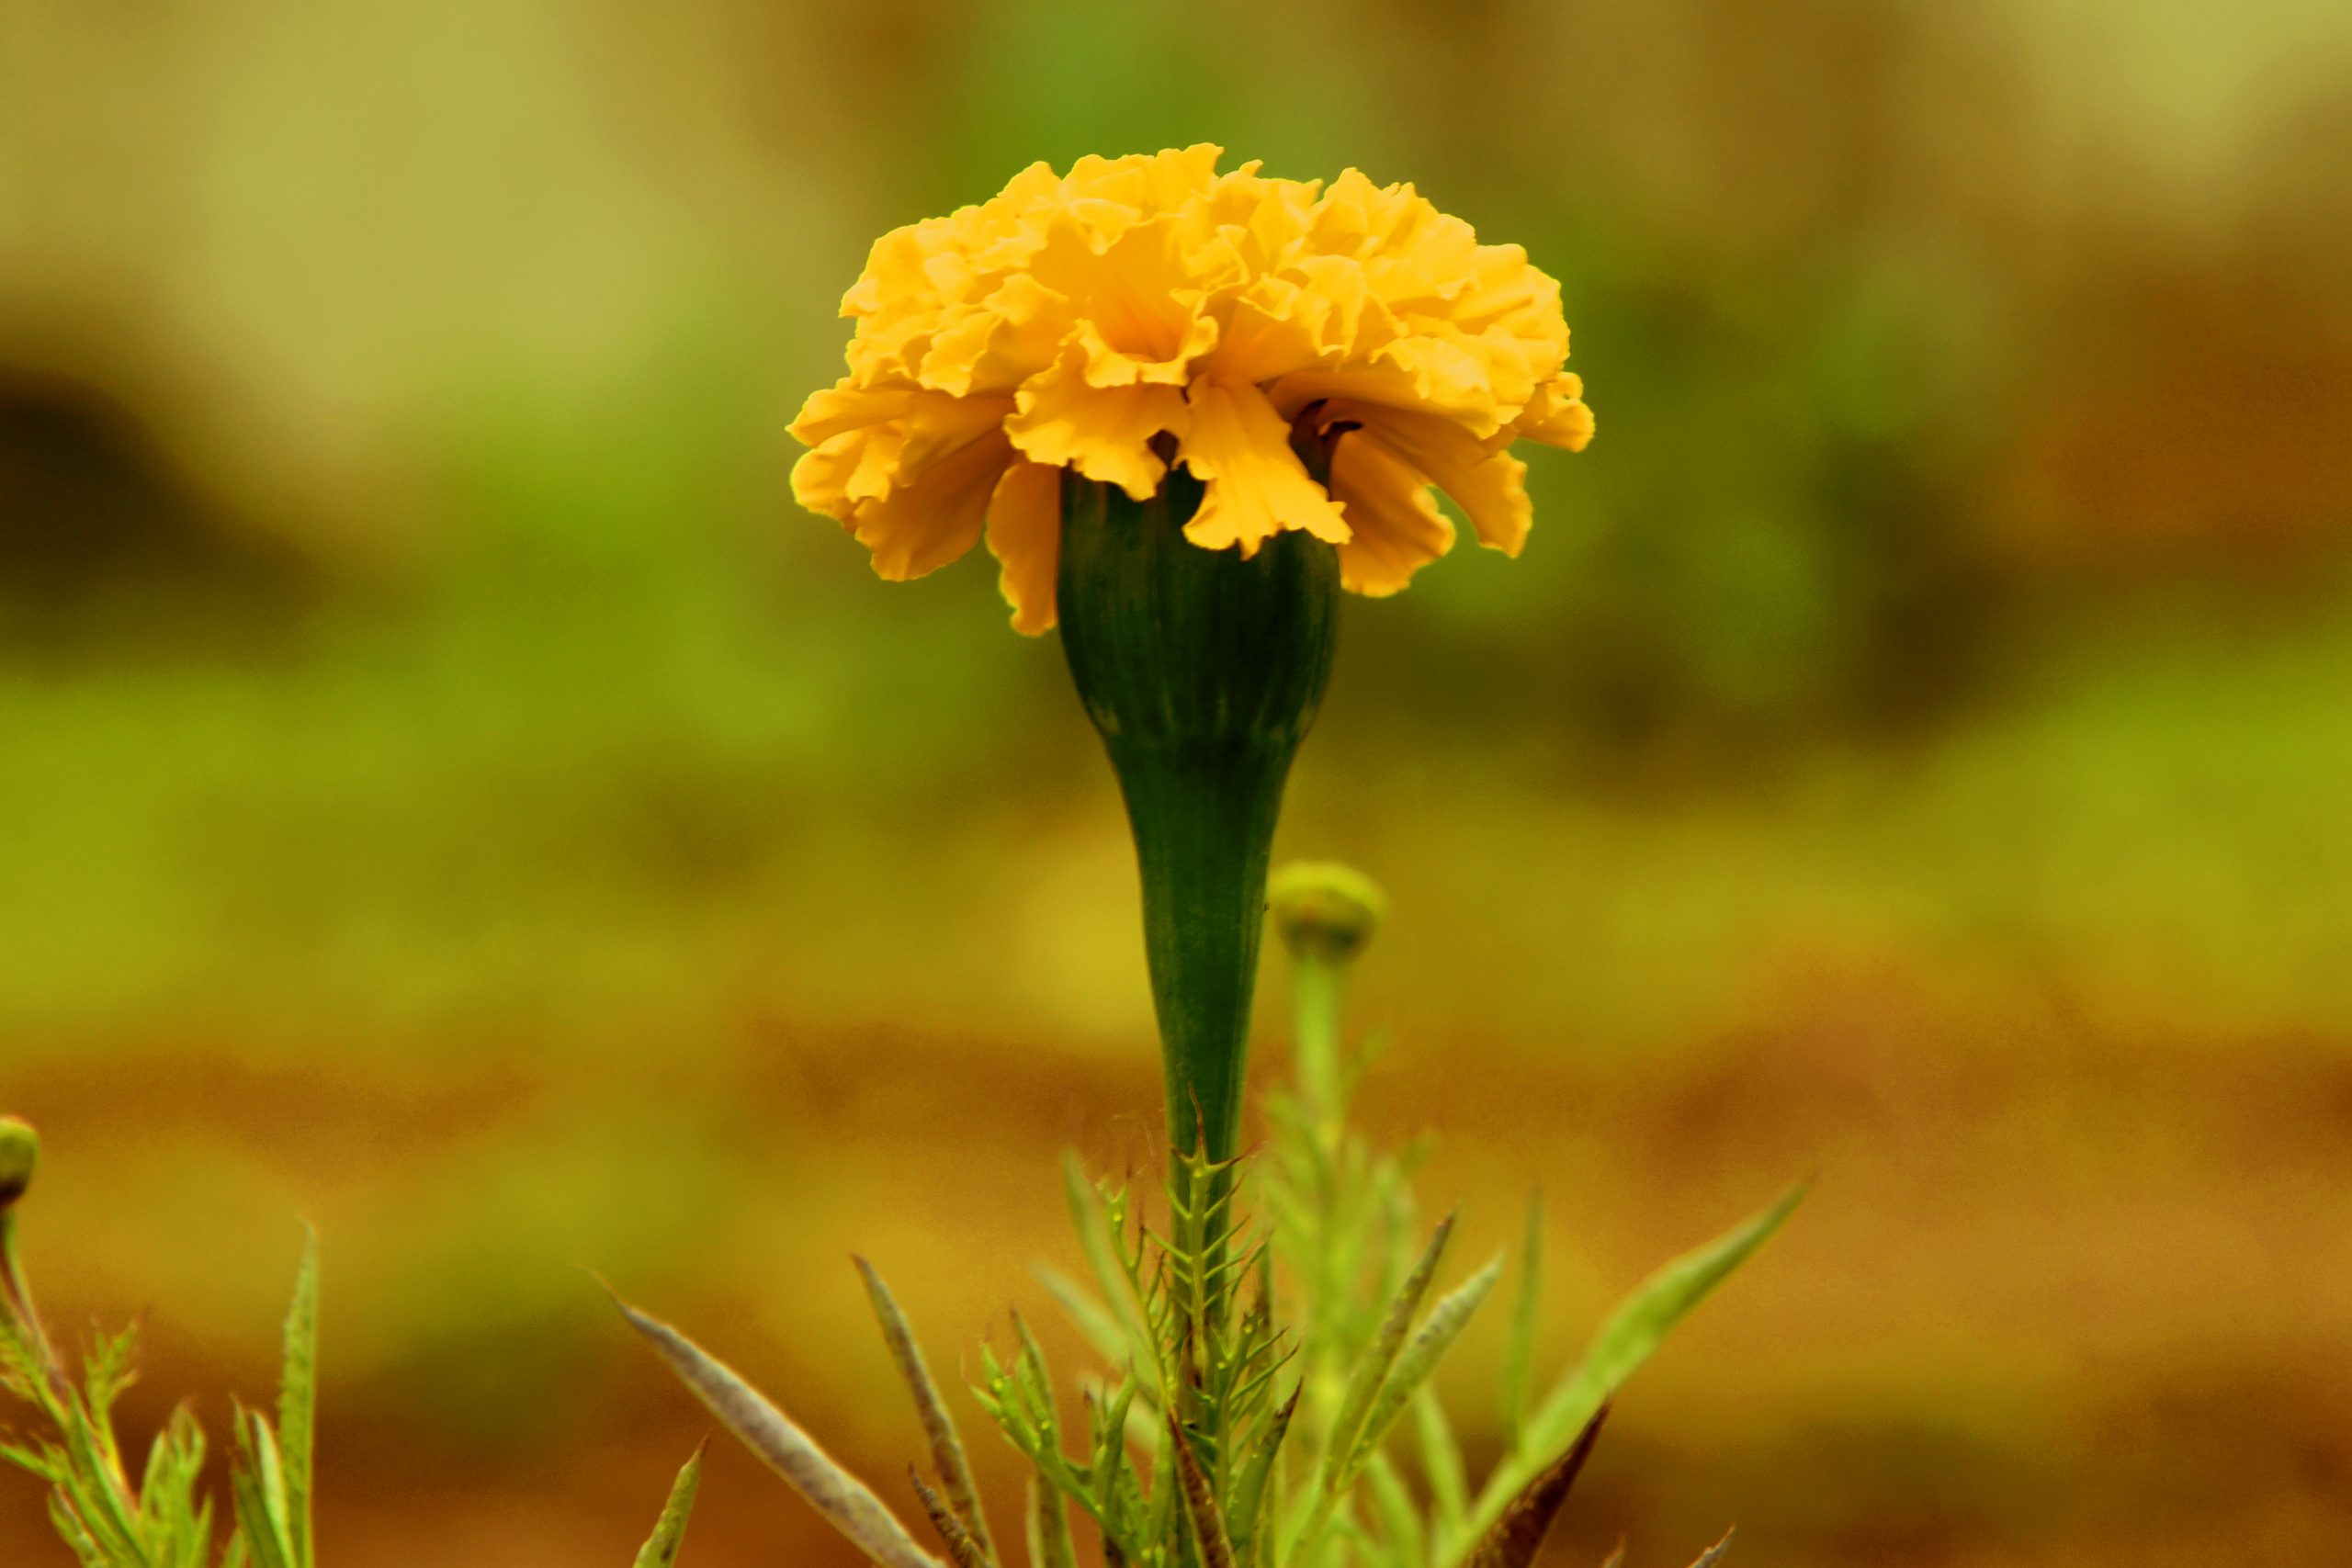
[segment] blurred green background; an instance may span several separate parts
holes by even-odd
[[[1283,175],[1404,178],[1559,276],[1601,434],[1589,454],[1535,457],[1538,531],[1521,562],[1464,550],[1394,602],[1350,604],[1336,688],[1295,779],[1283,850],[1358,863],[1396,896],[1359,1007],[1396,1042],[1366,1090],[1383,1135],[1439,1134],[1425,1193],[1498,1245],[1532,1185],[1551,1195],[1555,1357],[1645,1268],[1812,1173],[1806,1211],[1632,1389],[1552,1560],[1682,1562],[1736,1518],[1749,1565],[2312,1563],[2352,1543],[2352,13],[2324,0],[1634,0],[1288,3],[234,0],[153,7],[8,0],[0,28],[0,1099],[44,1126],[52,1156],[25,1217],[39,1281],[62,1325],[147,1313],[151,1371],[132,1414],[262,1393],[303,1216],[322,1229],[327,1278],[323,1551],[341,1565],[623,1562],[703,1424],[598,1301],[592,1267],[750,1370],[882,1483],[915,1447],[845,1257],[874,1257],[946,1360],[1040,1299],[1020,1259],[1064,1253],[1053,1153],[1148,1165],[1157,1085],[1124,826],[1053,646],[1012,636],[981,560],[895,587],[785,491],[790,412],[838,364],[837,298],[882,230],[986,196],[1028,162],[1214,141]],[[729,1451],[715,1463],[689,1562],[848,1563],[797,1503]],[[64,1564],[23,1483],[0,1487],[0,1560]],[[1490,1325],[1451,1369],[1473,1430],[1499,1352]],[[1268,977],[1259,1071],[1279,1071],[1283,987]]]

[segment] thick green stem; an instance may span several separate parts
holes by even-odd
[[[1138,503],[1114,487],[1066,475],[1057,598],[1064,648],[1074,679],[1118,775],[1138,852],[1147,950],[1163,1050],[1172,1153],[1225,1161],[1237,1153],[1248,1035],[1261,932],[1269,852],[1288,768],[1319,701],[1330,666],[1339,578],[1333,547],[1297,532],[1280,533],[1250,556],[1200,548],[1182,534],[1202,500],[1202,486],[1182,468],[1172,468],[1153,498]]]
[[[1272,839],[1291,754],[1287,749],[1239,745],[1126,756],[1117,768],[1136,849],[1143,896],[1146,948],[1161,1039],[1171,1144],[1177,1149],[1223,1162],[1236,1152]]]

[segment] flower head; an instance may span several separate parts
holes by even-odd
[[[1175,461],[1206,487],[1183,532],[1197,546],[1250,555],[1277,531],[1298,529],[1337,546],[1343,586],[1370,595],[1394,592],[1454,538],[1430,487],[1453,498],[1483,544],[1516,555],[1530,526],[1523,465],[1507,450],[1520,437],[1578,450],[1594,427],[1577,377],[1562,369],[1569,346],[1557,286],[1516,246],[1479,244],[1472,229],[1403,186],[1378,186],[1352,169],[1329,185],[1262,177],[1255,163],[1218,174],[1219,149],[1204,145],[1148,156],[1080,159],[1066,176],[1033,164],[989,201],[885,234],[842,308],[857,323],[842,381],[809,397],[792,430],[810,448],[793,471],[800,503],[842,521],[888,579],[915,578],[962,555],[986,534],[1019,628],[1039,633],[1054,626],[1062,469],[1148,500]]]

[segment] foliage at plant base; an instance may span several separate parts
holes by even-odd
[[[1032,1468],[1023,1529],[1031,1568],[1077,1568],[1074,1519],[1094,1534],[1110,1568],[1527,1568],[1598,1438],[1611,1398],[1680,1320],[1775,1231],[1803,1195],[1793,1189],[1760,1213],[1656,1271],[1603,1321],[1579,1359],[1536,1398],[1530,1381],[1542,1270],[1542,1213],[1532,1206],[1517,1259],[1498,1256],[1446,1285],[1453,1219],[1420,1226],[1405,1157],[1374,1149],[1345,1117],[1365,1055],[1343,1052],[1340,1025],[1347,970],[1363,942],[1313,909],[1283,931],[1300,980],[1295,1087],[1269,1105],[1272,1138],[1261,1157],[1221,1163],[1179,1158],[1156,1219],[1127,1187],[1093,1181],[1066,1161],[1065,1188],[1089,1279],[1041,1268],[1042,1279],[1101,1359],[1072,1388],[1057,1382],[1035,1337],[1016,1316],[1011,1352],[983,1351],[974,1396]],[[884,1503],[766,1397],[678,1331],[624,1303],[621,1310],[704,1403],[872,1560],[889,1568],[944,1568]],[[862,1258],[868,1294],[930,1440],[933,1478],[911,1474],[911,1495],[954,1568],[1005,1568],[1008,1561],[981,1509],[956,1425],[890,1291]],[[1503,1402],[1510,1424],[1505,1453],[1475,1488],[1430,1374],[1510,1276]],[[1696,1567],[1720,1561],[1728,1535]]]
[[[133,1329],[97,1338],[74,1377],[43,1325],[17,1254],[15,1208],[35,1173],[40,1144],[29,1125],[0,1115],[0,1389],[29,1407],[42,1425],[28,1437],[0,1440],[0,1456],[49,1487],[51,1519],[83,1568],[315,1568],[311,1517],[319,1288],[315,1240],[304,1250],[284,1329],[282,1374],[275,1416],[237,1404],[233,1410],[230,1529],[215,1557],[216,1504],[201,1486],[208,1440],[189,1404],[176,1408],[135,1471],[128,1461],[111,1417],[115,1402],[133,1380]],[[699,1476],[699,1450],[680,1473],[660,1521],[635,1561],[637,1568],[668,1568],[676,1562]]]

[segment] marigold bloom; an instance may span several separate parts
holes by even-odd
[[[1220,148],[1204,145],[1147,156],[1080,159],[1066,177],[1033,164],[989,201],[885,234],[842,307],[857,322],[843,379],[809,398],[791,429],[809,447],[792,473],[800,503],[844,522],[887,579],[915,578],[963,555],[986,534],[1020,630],[1039,634],[1054,626],[1062,469],[1117,487],[1138,502],[1156,493],[1172,456],[1206,487],[1183,533],[1198,546],[1250,555],[1278,530],[1298,529],[1336,545],[1343,586],[1371,595],[1393,593],[1454,539],[1430,487],[1451,495],[1483,544],[1516,555],[1531,524],[1522,464],[1507,450],[1520,437],[1580,450],[1594,429],[1578,377],[1563,369],[1569,344],[1556,284],[1513,245],[1480,245],[1468,223],[1440,212],[1408,185],[1379,186],[1351,169],[1329,185],[1261,177],[1255,162],[1219,175]],[[1328,486],[1308,471],[1293,436],[1330,442]]]

